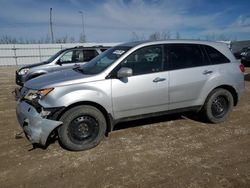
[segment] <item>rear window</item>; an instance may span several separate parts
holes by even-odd
[[[210,46],[206,46],[206,44],[204,47],[208,56],[210,60],[211,64],[218,64],[229,63],[230,61],[229,59],[220,52],[214,48]]]
[[[91,60],[99,54],[95,51],[97,50],[83,50],[84,57],[84,61],[87,62]]]

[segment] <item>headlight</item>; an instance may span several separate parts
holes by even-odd
[[[24,68],[18,71],[19,76],[20,75],[24,75],[28,73],[29,69],[30,68]]]
[[[29,90],[25,96],[24,98],[31,101],[36,99],[40,99],[45,96],[53,90],[55,88],[45,88],[47,89],[35,90]]]

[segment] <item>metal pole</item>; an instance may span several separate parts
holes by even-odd
[[[82,31],[84,42],[86,40],[85,36],[84,23],[84,16],[82,11],[79,11],[80,15],[81,13],[82,23]]]
[[[40,63],[42,61],[41,56],[41,49],[39,44],[38,47],[39,53]]]
[[[50,25],[51,35],[52,43],[54,43],[54,38],[52,24],[52,8],[50,8]]]
[[[17,56],[16,52],[17,48],[16,49],[15,45],[13,45],[13,48],[12,48],[14,52],[14,57],[16,66],[18,66]]]

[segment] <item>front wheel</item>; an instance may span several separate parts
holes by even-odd
[[[218,88],[211,92],[206,101],[204,105],[202,110],[205,117],[209,122],[214,123],[220,123],[226,120],[232,110],[234,102],[232,94],[227,90],[220,88]]]
[[[59,140],[63,147],[67,149],[77,151],[89,149],[94,147],[99,144],[99,143],[103,138],[105,134],[106,128],[106,121],[104,115],[96,108],[92,106],[86,105],[82,105],[80,106],[74,107],[64,113],[60,119],[64,123],[58,130]]]

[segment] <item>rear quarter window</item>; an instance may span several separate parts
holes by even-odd
[[[204,48],[206,52],[211,63],[212,64],[219,64],[228,63],[231,61],[228,58],[216,49],[210,46],[204,45]]]

